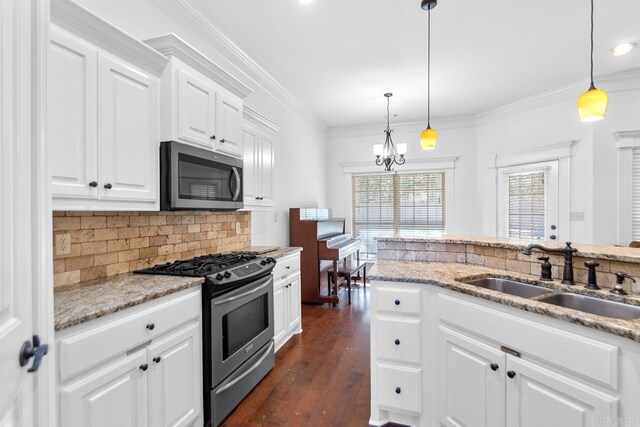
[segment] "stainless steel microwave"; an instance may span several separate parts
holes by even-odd
[[[227,156],[207,150],[194,147],[174,141],[163,141],[160,148],[160,210],[235,210],[243,208],[243,160]]]

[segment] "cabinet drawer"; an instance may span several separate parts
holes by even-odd
[[[420,315],[421,311],[421,306],[420,289],[403,289],[395,288],[379,287],[376,289],[377,293],[377,312],[383,312],[405,314],[416,315]]]
[[[380,404],[388,409],[421,414],[421,369],[400,368],[381,364],[377,364],[378,376],[378,401],[382,403]]]
[[[377,318],[376,325],[377,330],[375,334],[378,357],[380,359],[386,359],[397,362],[420,364],[421,358],[420,347],[421,349],[420,319],[398,320],[383,319]]]
[[[546,361],[563,371],[567,371],[592,380],[616,390],[618,389],[618,377],[619,351],[618,347],[586,337],[509,314],[493,308],[485,306],[484,302],[475,303],[455,296],[440,294],[438,300],[440,321],[459,327],[478,334],[523,353]]]
[[[60,378],[62,382],[119,354],[124,353],[140,345],[145,345],[155,337],[160,335],[191,319],[200,317],[201,309],[200,289],[196,288],[172,295],[94,320],[81,325],[67,333],[63,331],[57,340],[58,344],[60,371]]]
[[[282,278],[290,274],[294,274],[300,270],[300,257],[298,253],[293,255],[278,259],[276,265],[273,270],[274,279]]]

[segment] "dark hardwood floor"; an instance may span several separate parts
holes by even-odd
[[[370,291],[368,287],[364,292],[360,286],[352,292],[352,305],[347,305],[346,290],[340,290],[340,305],[302,305],[302,334],[296,335],[276,353],[275,367],[239,405],[222,425],[227,426],[367,426],[370,414],[369,301]]]

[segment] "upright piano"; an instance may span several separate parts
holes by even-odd
[[[333,283],[338,284],[338,277],[337,262],[355,253],[359,254],[360,240],[345,232],[345,218],[333,218],[330,209],[307,208],[291,208],[289,217],[290,229],[290,245],[303,248],[301,255],[301,266],[302,302],[319,303],[339,303],[337,290],[333,290],[330,286],[321,286],[323,278],[322,273],[327,270],[324,266],[328,264],[328,268],[333,270]]]

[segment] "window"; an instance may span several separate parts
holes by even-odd
[[[557,227],[558,210],[557,195],[558,190],[557,177],[557,162],[542,163],[518,167],[504,168],[500,169],[499,207],[498,228],[500,237],[505,237],[518,239],[537,240],[553,239],[558,234]]]
[[[374,259],[377,252],[377,243],[374,237],[396,233],[407,235],[426,234],[435,232],[442,233],[445,227],[444,215],[445,211],[445,185],[444,172],[431,173],[370,175],[364,176],[357,175],[352,177],[353,205],[353,234],[362,240],[361,257],[368,259]]]

